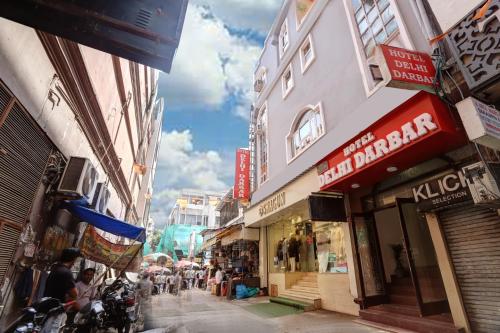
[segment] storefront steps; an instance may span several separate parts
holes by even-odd
[[[318,286],[317,275],[313,273],[308,273],[295,282],[292,286],[284,291],[279,293],[279,296],[284,298],[306,303],[312,305],[313,309],[317,309],[321,308],[321,298]]]
[[[397,304],[383,304],[376,306],[370,307],[366,309],[360,310],[360,323],[370,324],[370,323],[387,325],[393,327],[395,332],[399,332],[398,329],[403,329],[421,333],[460,333],[464,332],[463,329],[459,329],[454,326],[450,315],[446,314],[421,317],[419,316],[419,312],[416,306],[403,305]]]

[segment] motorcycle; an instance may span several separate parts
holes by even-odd
[[[62,304],[58,299],[46,297],[35,303],[30,307],[25,308],[20,316],[11,323],[9,325],[3,333],[59,333],[65,323],[66,317],[65,313],[68,308],[74,304],[74,301]]]

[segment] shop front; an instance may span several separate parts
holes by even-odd
[[[333,152],[318,164],[319,182],[323,191],[343,191],[349,199],[351,228],[358,280],[358,297],[356,301],[361,307],[360,316],[366,320],[405,328],[420,332],[428,332],[440,326],[443,331],[456,332],[458,327],[466,327],[460,300],[457,300],[456,285],[452,280],[444,279],[443,269],[450,263],[446,261],[446,248],[436,244],[437,231],[426,212],[462,205],[472,200],[466,173],[462,168],[476,161],[478,156],[474,147],[468,144],[463,131],[455,121],[450,110],[435,96],[421,92],[379,120],[341,148]]]
[[[268,282],[263,286],[267,287],[271,296],[310,303],[315,307],[344,313],[357,314],[359,308],[353,301],[356,296],[350,292],[357,289],[350,284],[355,282],[354,273],[351,269],[353,263],[349,232],[343,195],[328,193],[318,193],[317,174],[315,170],[311,170],[258,204],[250,208],[245,214],[246,226],[260,227],[261,239],[261,278]]]

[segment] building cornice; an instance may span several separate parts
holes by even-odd
[[[74,107],[73,111],[76,115],[76,118],[92,148],[94,152],[99,159],[101,164],[124,203],[128,206],[132,201],[132,196],[125,177],[121,168],[121,162],[116,152],[94,89],[80,50],[78,44],[41,31],[37,31],[40,40],[47,53],[50,60],[53,65],[60,80],[64,86]]]

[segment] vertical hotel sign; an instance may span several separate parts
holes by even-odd
[[[235,175],[235,181],[233,193],[233,197],[238,200],[247,201],[249,200],[250,190],[250,179],[249,181],[250,173],[250,150],[243,148],[239,148],[236,152]]]

